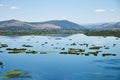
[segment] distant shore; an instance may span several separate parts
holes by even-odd
[[[0,31],[0,35],[37,35],[50,34],[73,34],[82,33],[83,35],[84,31],[76,30],[63,30],[55,31],[57,30],[53,31]]]
[[[88,36],[111,36],[120,37],[120,31],[87,31],[73,30],[63,30],[59,31],[0,31],[0,35],[5,35],[3,36],[12,35],[16,35],[20,36],[29,35],[37,35],[50,34],[84,34]]]

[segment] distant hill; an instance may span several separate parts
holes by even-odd
[[[53,21],[40,22],[33,22],[29,24],[33,24],[37,25],[46,24],[53,24],[59,26],[60,26],[61,29],[66,30],[83,30],[84,28],[84,27],[80,25],[73,22],[72,22],[65,20],[51,20]]]
[[[46,31],[61,30],[73,30],[86,31],[90,30],[94,31],[92,30],[96,31],[109,30],[115,31],[118,30],[120,30],[120,22],[102,23],[94,24],[90,24],[82,25],[82,26],[73,22],[66,20],[54,20],[42,22],[26,22],[18,20],[12,19],[13,20],[0,21],[0,30],[3,31],[37,31],[35,30],[39,31],[43,31],[42,30]]]
[[[114,30],[112,31],[116,30],[120,30],[120,22],[111,23],[113,22],[109,23],[104,23],[92,24],[84,25],[85,28],[91,30]]]
[[[84,27],[78,24],[65,20],[55,20],[43,22],[25,22],[17,20],[11,19],[13,20],[0,21],[0,30],[16,31],[23,30],[84,30]]]

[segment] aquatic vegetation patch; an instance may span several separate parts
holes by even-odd
[[[81,49],[69,48],[68,50],[68,54],[74,54],[80,52],[85,52],[85,49]]]
[[[101,46],[94,46],[92,47],[88,48],[90,49],[99,49],[103,47]]]
[[[1,54],[3,51],[0,51]]]
[[[3,62],[0,61],[0,65],[3,65]]]
[[[116,56],[117,54],[105,53],[102,54],[103,57],[110,56]]]
[[[40,52],[40,54],[47,54],[47,52]]]
[[[8,48],[5,50],[12,50],[16,51],[23,50],[28,50],[25,48]]]
[[[89,47],[87,46],[90,44],[85,43],[81,44],[78,45],[83,46]]]
[[[71,46],[76,46],[77,44],[76,43],[72,43]]]
[[[68,52],[59,52],[59,54],[68,54]]]
[[[61,50],[65,50],[65,48],[61,48]]]
[[[107,47],[103,48],[106,49],[110,49],[108,45]]]
[[[48,44],[48,42],[43,42],[46,44]]]
[[[24,48],[9,48],[5,49],[10,51],[7,53],[12,54],[23,53],[28,49]]]
[[[29,73],[22,70],[15,70],[7,72],[6,71],[6,75],[2,77],[5,78],[9,79],[14,78],[32,78],[29,74]]]
[[[34,50],[29,50],[25,52],[28,54],[37,54],[38,52]]]
[[[118,44],[113,44],[113,48],[114,47]]]
[[[89,54],[90,55],[91,54],[95,56],[97,56],[99,52],[95,51],[97,52],[86,52],[85,55]]]
[[[0,48],[8,47],[8,45],[6,44],[0,44]]]
[[[25,47],[32,47],[34,46],[28,45],[23,44],[22,46]]]
[[[21,53],[20,51],[15,51],[11,52],[7,52],[10,54],[14,54]]]

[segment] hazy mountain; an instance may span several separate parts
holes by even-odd
[[[120,22],[116,22],[112,23],[113,22],[109,23],[104,23],[92,24],[88,24],[84,25],[85,28],[91,30],[120,30]]]
[[[8,30],[12,31],[27,30],[89,30],[87,29],[92,30],[120,30],[120,22],[108,23],[91,24],[87,24],[82,26],[73,22],[72,22],[65,20],[54,20],[43,22],[25,22],[17,20],[11,19],[13,20],[0,21],[0,30]]]
[[[30,24],[40,25],[41,24],[53,24],[61,27],[61,29],[66,30],[80,30],[78,29],[83,30],[84,28],[84,27],[80,25],[73,22],[72,22],[65,20],[51,20],[53,21],[40,22],[31,22]]]
[[[84,28],[84,27],[75,23],[65,20],[57,20],[42,22],[25,22],[17,20],[16,20],[12,19],[14,20],[0,21],[0,30],[17,30],[15,31],[20,30],[83,30]]]
[[[0,24],[0,30],[31,30],[33,26],[34,27],[35,26],[27,23],[21,22],[23,21],[13,20],[8,20],[6,21],[1,21]]]

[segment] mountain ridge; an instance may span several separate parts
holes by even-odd
[[[84,28],[84,27],[80,25],[73,22],[71,22],[67,20],[54,20],[42,22],[26,22],[18,20],[12,19],[10,20],[0,21],[0,30],[41,30],[45,29],[50,30],[77,30],[75,29],[83,30]]]
[[[96,30],[100,31],[105,30],[111,30],[113,31],[120,30],[120,22],[108,23],[109,22],[105,23],[97,24],[81,25],[78,24],[67,20],[53,20],[41,22],[27,22],[14,19],[12,19],[10,20],[0,21],[0,30],[5,31],[5,30],[8,31],[21,31],[21,30],[25,31],[23,30],[28,31],[26,30],[37,31],[35,30],[39,31],[46,30],[50,31],[55,30],[73,30],[88,31],[95,31],[93,30],[97,31]]]

